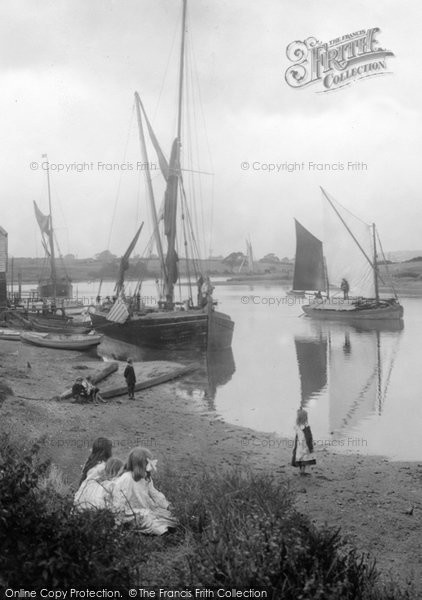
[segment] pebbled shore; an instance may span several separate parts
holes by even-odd
[[[241,466],[257,471],[268,471],[281,480],[288,480],[292,489],[297,493],[297,508],[316,522],[342,528],[343,535],[362,552],[369,553],[376,559],[383,578],[392,579],[403,586],[413,583],[417,597],[422,597],[422,463],[397,463],[376,457],[340,455],[323,448],[317,450],[317,464],[309,477],[301,477],[290,465],[290,443],[272,434],[261,433],[224,423],[202,398],[188,394],[182,381],[170,382],[137,394],[134,402],[125,397],[111,400],[105,405],[80,405],[51,399],[70,385],[77,374],[101,368],[101,363],[80,353],[55,351],[12,342],[0,341],[0,380],[14,391],[14,396],[8,396],[0,405],[0,430],[10,432],[13,437],[30,441],[44,437],[45,443],[43,450],[63,471],[69,483],[75,485],[93,440],[100,435],[113,439],[115,455],[124,458],[133,446],[147,445],[159,460],[159,465],[187,477],[206,469],[219,469]],[[146,376],[174,367],[174,363],[145,363]]]

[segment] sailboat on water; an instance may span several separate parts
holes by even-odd
[[[296,250],[293,283],[292,290],[288,290],[288,295],[298,297],[305,297],[305,292],[327,292],[328,285],[323,254],[323,243],[317,238],[298,221],[295,218],[296,242]]]
[[[391,320],[403,318],[403,309],[393,288],[394,297],[381,298],[379,292],[379,281],[385,283],[379,271],[378,260],[378,251],[382,249],[374,224],[370,225],[362,221],[329,196],[325,190],[321,188],[325,202],[325,221],[326,233],[324,241],[324,252],[327,269],[327,277],[329,284],[347,282],[347,289],[344,294],[344,298],[333,296],[322,299],[316,299],[301,307],[306,315],[314,318],[332,320],[375,320],[384,319]],[[320,269],[324,268],[323,260]]]
[[[247,267],[247,273],[250,275],[254,274],[254,262],[252,245],[251,240],[247,238],[245,241],[246,241],[246,253],[239,268],[239,274],[244,268],[246,264]]]
[[[59,276],[56,263],[56,248],[53,224],[49,163],[46,155],[42,155],[45,160],[47,180],[49,215],[43,214],[34,200],[34,206],[35,214],[42,236],[42,242],[49,265],[50,272],[48,276],[40,278],[38,288],[38,294],[40,298],[49,298],[53,299],[60,298],[72,298],[72,283],[64,264],[62,266],[63,274]]]
[[[179,303],[175,299],[175,287],[179,279],[179,257],[177,249],[178,236],[182,237],[186,255],[189,246],[194,253],[197,247],[184,186],[181,150],[185,57],[185,45],[187,1],[183,0],[176,137],[173,142],[169,161],[165,156],[152,129],[139,95],[135,92],[135,102],[142,158],[145,164],[149,164],[144,128],[145,122],[149,137],[157,155],[161,173],[165,182],[164,209],[159,212],[156,208],[153,183],[148,168],[144,171],[154,232],[155,245],[159,255],[162,278],[162,287],[157,309],[153,310],[136,305],[127,298],[122,290],[113,307],[108,311],[97,309],[90,315],[95,328],[110,337],[138,345],[151,346],[190,344],[194,343],[210,349],[231,347],[234,324],[229,316],[216,310],[212,295],[212,287],[206,276],[199,271],[198,257],[186,257],[186,266],[188,278],[187,298]],[[132,298],[140,297],[140,285]],[[160,227],[164,223],[164,241],[161,236]],[[182,221],[181,226],[177,227],[178,211]],[[193,275],[195,283],[190,283]]]

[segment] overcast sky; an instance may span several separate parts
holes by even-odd
[[[390,0],[341,3],[336,0],[193,0],[189,5],[189,76],[198,104],[187,104],[198,123],[184,141],[186,164],[190,155],[189,142],[193,144],[191,167],[214,174],[202,176],[196,204],[205,210],[199,233],[205,251],[220,254],[245,249],[244,237],[250,235],[256,257],[275,251],[279,256],[294,255],[294,216],[317,235],[322,235],[320,186],[366,221],[376,221],[386,250],[422,249],[421,231],[422,81],[418,62],[422,6],[415,0],[403,4]],[[124,251],[140,220],[146,220],[145,232],[136,250],[141,253],[148,237],[149,220],[142,173],[98,170],[98,163],[135,163],[141,160],[133,114],[133,92],[138,89],[166,155],[175,134],[177,49],[182,6],[178,0],[39,0],[3,0],[0,6],[1,86],[0,104],[2,143],[0,190],[1,206],[0,223],[8,232],[10,256],[43,256],[31,201],[35,200],[47,212],[46,176],[42,168],[30,169],[31,162],[39,163],[44,152],[53,164],[93,163],[94,168],[77,173],[52,172],[52,194],[55,223],[62,252],[85,257],[107,249],[118,255]],[[295,90],[287,85],[283,75],[289,65],[285,49],[290,42],[314,36],[323,42],[370,27],[379,27],[378,42],[396,56],[387,59],[388,75],[363,79],[333,93],[319,93],[321,84]],[[366,171],[272,173],[240,167],[242,163],[316,162],[325,163],[360,161],[369,165]]]

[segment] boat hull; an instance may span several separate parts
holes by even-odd
[[[73,287],[71,283],[67,281],[59,281],[55,284],[51,281],[44,281],[39,284],[38,288],[38,292],[41,298],[72,298],[73,291]]]
[[[73,350],[84,350],[99,345],[104,335],[68,335],[52,334],[32,332],[21,332],[20,337],[21,340],[38,346],[56,349]]]
[[[234,324],[230,317],[217,311],[206,312],[194,309],[190,311],[177,311],[157,313],[133,317],[127,322],[123,324],[114,323],[107,320],[106,314],[96,312],[91,314],[91,318],[94,328],[109,337],[121,340],[139,346],[153,347],[194,345],[199,348],[218,349],[231,347]]]
[[[285,293],[289,296],[301,298],[305,298],[305,292],[306,291],[290,289]]]
[[[363,304],[363,306],[348,304],[346,306],[338,305],[334,305],[326,303],[316,303],[302,306],[304,313],[308,316],[316,319],[327,320],[367,321],[391,320],[399,320],[403,318],[403,307],[397,302],[391,303],[384,303],[378,306],[365,308]]]
[[[0,339],[5,340],[15,341],[19,341],[20,339],[20,331],[11,329],[0,329]]]

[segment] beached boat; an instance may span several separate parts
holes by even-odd
[[[20,339],[20,331],[12,329],[6,329],[0,329],[0,339],[7,340],[15,341],[19,341]]]
[[[162,384],[182,376],[193,370],[192,366],[175,365],[172,369],[166,368],[160,373],[145,377],[145,363],[133,363],[136,377],[135,392]],[[124,381],[123,372],[126,364],[122,364],[118,371],[110,375],[101,387],[101,396],[107,399],[127,394],[127,386]]]
[[[382,249],[376,231],[375,224],[370,225],[363,222],[334,200],[321,187],[325,202],[325,223],[326,233],[324,241],[324,252],[327,269],[327,279],[330,284],[345,284],[347,288],[344,297],[331,294],[327,285],[327,298],[316,299],[301,307],[306,315],[316,319],[357,321],[370,320],[391,320],[403,318],[403,309],[392,286],[393,297],[381,298],[379,292],[379,281],[386,284],[378,269],[378,251]],[[323,260],[320,269],[324,268]]]
[[[82,350],[91,348],[100,344],[103,335],[95,334],[86,334],[72,335],[47,333],[28,331],[21,332],[20,337],[21,340],[35,345],[49,348],[69,350]]]
[[[158,157],[158,164],[166,186],[164,203],[163,218],[159,219],[154,196],[154,189],[149,168],[144,170],[153,226],[153,238],[160,260],[162,277],[156,310],[149,310],[139,306],[140,282],[131,300],[125,297],[123,287],[119,285],[117,302],[109,309],[98,307],[90,314],[95,328],[108,336],[138,345],[153,346],[194,344],[208,349],[227,348],[231,346],[234,324],[228,315],[216,310],[210,285],[205,294],[201,288],[207,277],[199,271],[197,234],[193,230],[192,225],[194,221],[187,200],[188,195],[182,174],[184,169],[181,164],[182,126],[182,103],[185,85],[184,71],[185,65],[185,46],[187,1],[183,0],[183,7],[176,137],[173,142],[169,162],[164,156],[147,116],[139,95],[135,92],[135,103],[143,164],[149,164],[144,127],[145,122],[150,141]],[[185,298],[181,297],[179,301],[175,301],[175,287],[179,279],[179,256],[177,240],[179,240],[186,259],[195,259],[186,261],[189,280]],[[121,273],[127,268],[127,252],[122,262]],[[178,203],[180,203],[180,222],[178,226]],[[194,273],[190,272],[189,264],[194,265]]]
[[[60,318],[56,315],[47,316],[39,315],[33,316],[29,314],[27,318],[31,325],[31,329],[39,332],[71,334],[81,334],[88,333],[92,328],[92,322],[77,322],[72,320],[72,318]]]
[[[326,292],[328,288],[327,279],[323,255],[323,243],[317,238],[295,219],[296,241],[296,247],[295,262],[293,280],[293,288],[287,292],[288,295],[301,298],[305,298],[306,292]]]

